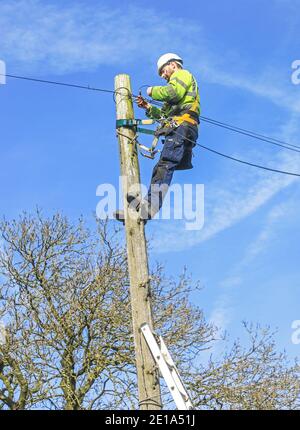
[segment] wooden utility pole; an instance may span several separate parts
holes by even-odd
[[[158,410],[162,408],[158,371],[154,360],[143,337],[140,328],[142,324],[147,323],[153,329],[149,272],[144,227],[144,223],[138,221],[136,210],[128,207],[127,194],[133,187],[137,193],[141,194],[139,164],[136,144],[134,140],[135,133],[132,127],[119,127],[118,131],[123,194],[128,263],[130,282],[130,288],[133,328],[135,350],[140,410]],[[122,74],[115,77],[117,119],[134,119],[130,79],[128,75]]]

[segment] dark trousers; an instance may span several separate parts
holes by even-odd
[[[181,125],[165,137],[165,140],[159,161],[155,166],[152,173],[151,183],[145,200],[147,200],[151,208],[151,218],[160,210],[165,196],[171,183],[173,175],[175,170],[183,170],[192,169],[192,150],[196,143],[198,135],[198,126],[191,126]]]

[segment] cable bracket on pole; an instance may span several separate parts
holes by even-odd
[[[121,127],[134,127],[136,132],[136,136],[135,140],[138,146],[141,155],[147,158],[154,159],[156,153],[161,151],[156,149],[158,142],[159,138],[156,134],[156,130],[151,130],[139,127],[136,126],[141,125],[152,125],[157,121],[150,119],[118,119],[116,122],[117,134],[122,134],[117,130]],[[138,142],[137,137],[139,132],[145,134],[154,135],[154,138],[151,147],[148,147]],[[132,144],[132,141],[128,142]]]

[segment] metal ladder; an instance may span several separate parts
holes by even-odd
[[[148,324],[144,323],[140,327],[149,348],[169,389],[171,393],[178,410],[193,410],[193,405],[181,379],[175,364],[171,357],[167,348],[161,336],[159,336],[159,345]]]

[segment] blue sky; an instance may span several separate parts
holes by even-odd
[[[135,94],[142,84],[159,85],[163,83],[156,73],[156,59],[165,52],[176,52],[184,58],[185,65],[197,77],[200,89],[203,115],[269,135],[300,145],[300,86],[291,84],[292,62],[300,58],[299,44],[300,0],[231,0],[191,1],[184,8],[182,2],[132,1],[125,4],[107,1],[76,1],[0,0],[0,59],[6,62],[7,73],[113,89],[115,75],[129,73]],[[300,345],[292,345],[292,322],[300,319],[299,217],[300,211],[300,179],[262,171],[229,161],[199,148],[195,149],[194,170],[176,173],[174,180],[178,183],[199,183],[205,185],[205,225],[201,231],[187,231],[181,221],[154,221],[147,225],[147,236],[153,238],[151,260],[164,261],[168,274],[179,275],[185,265],[195,280],[199,279],[205,289],[192,298],[205,310],[206,316],[234,336],[244,337],[240,322],[246,320],[270,325],[279,330],[276,338],[281,349],[285,348],[291,356],[299,355]],[[11,218],[24,210],[32,211],[38,204],[46,214],[60,209],[74,220],[82,214],[91,221],[99,199],[96,195],[97,185],[104,183],[118,184],[119,168],[118,148],[115,136],[115,107],[111,95],[7,79],[7,85],[0,86],[1,156],[0,182],[1,213]],[[281,169],[300,172],[300,156],[293,152],[280,150],[272,146],[202,123],[198,143],[240,158]],[[151,161],[141,159],[142,181],[148,183],[153,165]],[[136,111],[137,118],[143,114]]]

